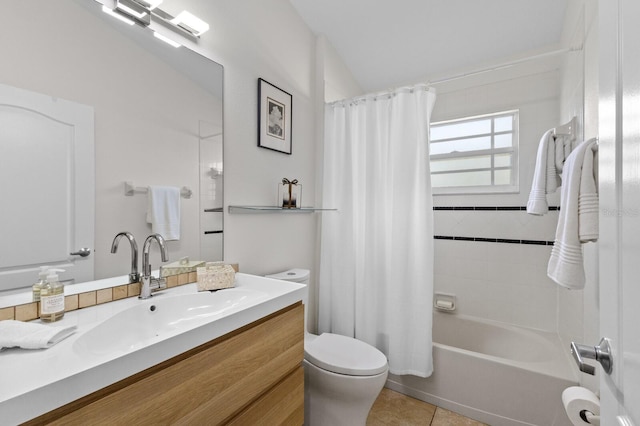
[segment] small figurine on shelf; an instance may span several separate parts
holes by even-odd
[[[282,183],[278,185],[278,205],[285,209],[301,208],[301,185],[297,179],[290,180],[286,178],[282,178]]]

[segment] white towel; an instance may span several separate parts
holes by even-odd
[[[527,213],[534,215],[542,215],[548,212],[547,194],[555,192],[560,185],[560,178],[556,166],[556,143],[553,135],[554,131],[550,129],[542,137],[539,144],[532,186],[527,205]],[[559,138],[558,142],[561,146],[563,141]]]
[[[594,171],[594,165],[597,164],[597,145],[593,143],[590,149],[586,149],[583,163],[582,170],[578,203],[578,208],[579,238],[582,243],[598,241],[599,233],[599,200],[597,191],[596,178]]]
[[[583,221],[592,220],[593,211],[591,185],[590,180],[594,180],[593,187],[595,189],[595,181],[593,177],[593,156],[585,155],[588,151],[592,153],[591,148],[595,143],[595,138],[578,145],[565,161],[563,175],[563,184],[561,196],[561,206],[554,245],[552,249],[547,271],[548,276],[561,286],[573,289],[580,289],[584,287],[585,277],[580,236],[580,230],[579,203],[581,187],[584,188],[587,204],[584,208],[586,215]],[[584,186],[582,183],[583,173],[586,157],[591,162],[586,166]],[[586,225],[585,229],[592,228]]]
[[[12,320],[4,320],[0,322],[0,350],[5,348],[16,347],[20,347],[26,349],[34,349],[49,348],[74,333],[77,326],[56,326]]]
[[[180,240],[180,234],[181,207],[180,192],[180,187],[149,186],[148,191],[148,199],[147,222],[152,225],[152,231],[163,236],[165,240]]]

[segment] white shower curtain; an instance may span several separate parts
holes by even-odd
[[[392,373],[428,377],[432,372],[433,219],[429,163],[428,124],[435,99],[435,92],[424,85],[326,105],[325,114],[325,140],[323,182],[323,202],[325,206],[336,207],[339,212],[324,214],[322,219],[319,288],[319,332],[329,332],[355,337],[375,346],[387,355]]]

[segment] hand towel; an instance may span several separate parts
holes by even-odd
[[[163,236],[165,240],[180,240],[180,234],[181,205],[180,194],[180,188],[176,187],[154,186],[149,186],[148,191],[148,199],[147,220],[152,226],[152,231]]]
[[[564,165],[561,199],[561,206],[554,244],[548,266],[547,275],[561,286],[573,289],[580,289],[584,287],[585,281],[585,276],[582,253],[582,249],[579,232],[579,200],[583,167],[587,150],[591,151],[591,147],[595,144],[595,139],[580,143],[567,158]],[[589,193],[589,184],[585,183],[585,194]],[[593,162],[593,158],[591,156],[591,171]]]
[[[34,349],[49,348],[74,333],[77,326],[56,326],[12,320],[4,320],[0,322],[0,350],[5,348],[16,347],[20,347],[26,349]]]
[[[594,166],[597,160],[597,144],[593,143],[590,149],[586,150],[583,162],[578,203],[578,210],[579,238],[582,243],[598,241],[599,232],[599,203]]]
[[[555,192],[560,185],[560,180],[556,166],[556,147],[553,128],[544,133],[539,144],[532,185],[527,206],[527,213],[534,215],[542,215],[548,212],[547,194]],[[562,140],[558,139],[559,144],[562,144]]]

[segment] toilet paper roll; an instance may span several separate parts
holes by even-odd
[[[448,310],[452,310],[454,306],[453,302],[449,301],[441,300],[437,300],[436,303],[436,307]]]
[[[569,418],[573,425],[582,426],[591,424],[585,420],[583,411],[588,411],[598,416],[600,415],[600,404],[599,399],[593,392],[586,388],[578,386],[574,386],[565,389],[562,394],[562,399],[565,410]]]

